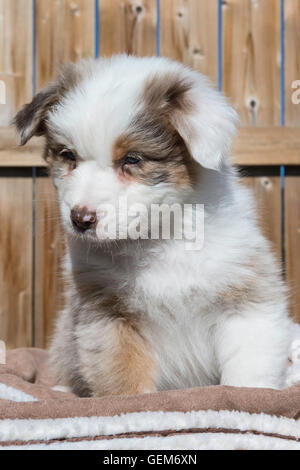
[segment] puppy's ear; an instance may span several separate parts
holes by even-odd
[[[152,104],[160,102],[160,112],[168,112],[171,122],[183,139],[192,157],[203,167],[216,170],[220,169],[223,160],[228,157],[231,141],[236,129],[237,113],[232,109],[223,95],[214,89],[205,77],[198,73],[186,70],[184,76],[180,73],[171,73],[152,82],[152,90],[148,86],[148,96],[152,96]]]
[[[180,109],[175,110],[171,116],[171,121],[183,139],[191,155],[198,163],[204,167],[215,170],[220,169],[222,163],[229,155],[232,138],[236,130],[237,117],[236,113],[227,102],[226,98],[220,93],[213,89],[204,77],[200,75],[195,77],[195,80],[190,89],[186,91],[182,98],[186,105]]]
[[[33,136],[40,136],[45,134],[45,121],[48,111],[62,99],[65,94],[75,83],[78,76],[76,72],[76,65],[71,63],[64,66],[61,70],[56,81],[51,83],[34,97],[31,103],[27,104],[18,112],[13,121],[13,123],[16,127],[21,139],[21,145],[25,145]]]
[[[21,145],[25,145],[33,136],[44,135],[44,121],[49,110],[58,100],[58,86],[56,83],[52,83],[36,95],[33,99],[31,103],[25,105],[17,114],[14,119],[13,123],[16,127],[21,139]]]

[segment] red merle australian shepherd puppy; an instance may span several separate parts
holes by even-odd
[[[229,160],[230,143],[235,130],[236,115],[223,96],[215,90],[203,76],[179,64],[163,58],[138,58],[122,55],[109,59],[85,61],[64,67],[57,78],[17,114],[15,123],[23,145],[34,135],[44,135],[46,140],[45,157],[50,166],[59,198],[61,215],[68,242],[68,249],[64,266],[67,279],[66,304],[58,319],[50,351],[50,362],[58,384],[69,387],[80,396],[100,396],[114,394],[140,394],[161,390],[220,384],[236,386],[281,388],[283,384],[290,330],[285,289],[268,243],[258,228],[251,194],[239,182]],[[169,237],[162,234],[163,217],[154,217],[152,208],[181,208],[184,219],[201,217],[199,243],[186,242],[194,222],[185,223],[180,237],[170,222]]]

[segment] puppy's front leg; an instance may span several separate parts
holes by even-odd
[[[250,308],[222,319],[216,330],[215,344],[217,357],[220,369],[221,384],[242,387],[282,388],[288,359],[288,348],[290,341],[290,321],[286,316],[270,311],[275,307],[270,305],[258,306],[254,313]]]
[[[91,389],[93,396],[114,395],[126,395],[147,393],[155,391],[155,375],[156,369],[154,359],[150,350],[145,340],[142,336],[136,323],[124,319],[103,319],[85,326],[81,324],[77,326],[76,333],[78,344],[80,367],[81,373]]]

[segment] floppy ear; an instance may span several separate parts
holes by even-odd
[[[176,67],[172,72],[155,76],[147,83],[145,93],[147,105],[157,110],[160,114],[166,114],[174,127],[183,139],[192,157],[202,166],[211,169],[219,169],[224,158],[228,156],[231,140],[236,128],[237,114],[230,106],[224,96],[213,88],[204,76],[188,69],[180,70]]]
[[[79,68],[76,64],[70,63],[62,67],[57,79],[51,83],[34,97],[31,103],[27,104],[18,112],[13,121],[13,123],[16,127],[21,139],[21,145],[25,145],[33,136],[39,136],[45,134],[45,121],[49,110],[59,102],[70,88],[75,85],[80,77]]]
[[[193,82],[191,86],[182,96],[186,105],[180,109],[175,110],[171,115],[171,120],[174,126],[183,139],[191,155],[198,163],[204,167],[215,170],[220,169],[222,163],[228,156],[232,139],[236,129],[236,125],[238,118],[237,114],[228,103],[226,98],[220,93],[213,89],[206,79],[203,75],[193,73]]]
[[[59,100],[58,88],[58,84],[52,83],[36,95],[33,99],[31,103],[25,105],[17,114],[14,119],[13,123],[16,127],[21,139],[21,145],[25,145],[34,135],[43,135],[45,130],[44,123],[48,110]]]

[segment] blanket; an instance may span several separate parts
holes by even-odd
[[[281,449],[300,449],[300,341],[299,336],[294,341],[291,348],[289,373],[287,379],[287,388],[280,390],[240,388],[225,386],[216,386],[167,391],[137,396],[116,396],[97,398],[80,398],[57,387],[49,374],[47,366],[47,352],[37,349],[22,349],[7,351],[5,364],[0,364],[0,446],[1,450],[12,449],[127,449]]]

